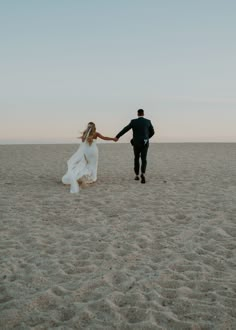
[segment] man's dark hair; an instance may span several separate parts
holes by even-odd
[[[140,109],[137,111],[138,115],[139,116],[143,116],[144,114],[144,110],[142,109]]]

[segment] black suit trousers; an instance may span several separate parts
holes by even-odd
[[[149,143],[144,144],[146,145],[135,145],[133,146],[134,154],[134,171],[136,175],[139,175],[140,165],[140,157],[141,159],[141,173],[143,173],[143,175],[146,171],[147,161],[147,154],[149,146]]]

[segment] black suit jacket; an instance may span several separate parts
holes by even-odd
[[[155,133],[151,121],[143,117],[139,117],[135,119],[134,119],[115,136],[119,138],[131,129],[133,130],[133,145],[143,145],[145,140],[149,140],[154,134]]]

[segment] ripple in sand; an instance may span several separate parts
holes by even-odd
[[[135,278],[134,278],[126,273],[127,272],[119,271],[113,271],[115,272],[110,272],[110,273],[104,276],[104,278],[108,284],[118,290],[125,290],[129,289],[133,287],[135,283]]]
[[[45,292],[38,295],[29,303],[24,307],[27,311],[29,311],[37,309],[42,311],[46,311],[51,310],[56,308],[61,301],[61,299],[60,297],[55,295],[51,290],[49,290]]]
[[[3,304],[13,299],[13,298],[8,291],[4,286],[1,286],[0,289],[0,303]]]
[[[104,322],[110,322],[108,321],[115,322],[119,320],[118,315],[114,309],[110,302],[105,299],[102,299],[95,302],[90,303],[88,306],[89,309],[93,314],[95,318]]]
[[[124,294],[120,292],[115,292],[110,298],[113,303],[114,304],[119,307],[132,306],[136,306],[141,305],[145,306],[145,305],[147,302],[145,296],[140,293],[128,293]]]
[[[144,308],[140,308],[137,306],[133,307],[129,306],[124,307],[126,308],[121,308],[120,311],[121,315],[127,320],[127,322],[134,324],[132,323],[138,323],[149,320],[150,318],[150,310],[149,312]]]
[[[75,308],[73,305],[69,307],[62,307],[58,309],[60,310],[57,310],[58,319],[63,322],[71,320],[76,314]]]

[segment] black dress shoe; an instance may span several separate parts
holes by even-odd
[[[135,180],[139,180],[139,176],[137,174],[134,179]]]
[[[142,184],[146,183],[146,180],[144,174],[141,174],[141,183],[144,183]]]

